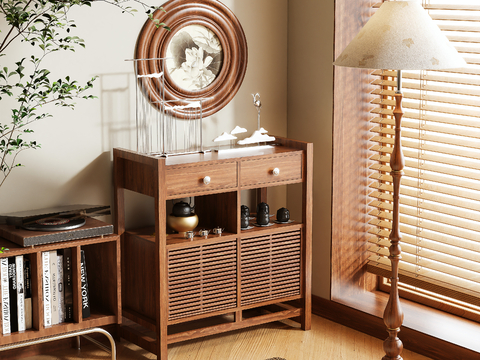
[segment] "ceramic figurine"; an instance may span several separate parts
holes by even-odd
[[[258,225],[262,225],[264,226],[269,224],[269,205],[264,202],[261,202],[257,207],[256,221]]]

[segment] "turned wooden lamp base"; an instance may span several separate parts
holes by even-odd
[[[389,335],[383,345],[386,354],[381,360],[402,360],[401,353],[403,349],[403,344],[397,335],[403,322],[404,317],[399,298],[398,284],[399,262],[401,258],[401,252],[400,241],[402,237],[399,228],[399,206],[400,184],[405,162],[401,144],[401,120],[404,113],[401,105],[403,96],[401,90],[401,71],[397,71],[397,91],[395,94],[396,105],[394,110],[395,124],[395,135],[393,151],[390,160],[391,173],[393,185],[393,198],[392,227],[389,238],[391,245],[389,249],[390,253],[389,258],[391,262],[392,272],[391,279],[391,286],[389,300],[385,309],[383,318]]]
[[[381,360],[404,360],[400,355],[403,350],[403,344],[401,340],[396,336],[400,330],[399,328],[397,329],[387,330],[390,336],[385,340],[383,345],[386,355]]]

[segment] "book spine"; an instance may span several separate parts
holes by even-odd
[[[16,268],[15,257],[9,257],[8,260],[8,271],[9,285],[10,307],[10,325],[12,333],[18,331],[18,314],[17,293],[17,289]]]
[[[65,248],[64,251],[64,284],[65,309],[65,321],[69,322],[73,322],[73,288],[72,275],[73,277],[72,270],[72,255],[71,248]]]
[[[17,294],[17,309],[18,331],[24,332],[26,328],[25,317],[25,305],[24,282],[24,259],[22,255],[20,255],[15,257],[16,269]]]
[[[90,315],[90,306],[89,299],[88,282],[86,264],[85,259],[85,255],[83,250],[81,250],[81,261],[80,265],[81,267],[80,271],[81,275],[81,286],[82,308],[82,315],[83,319],[88,318]]]
[[[44,326],[46,327],[52,325],[51,302],[50,275],[50,253],[46,251],[42,253],[43,277],[43,291],[44,313]]]
[[[27,257],[24,260],[24,281],[25,303],[25,328],[30,330],[33,326],[32,317],[32,300],[31,267],[30,261]]]
[[[0,266],[1,304],[2,312],[1,310],[2,316],[2,333],[5,335],[11,333],[10,320],[10,305],[9,292],[8,269],[8,258],[2,258],[0,261]]]
[[[64,294],[63,277],[64,279],[63,270],[63,256],[61,253],[57,255],[57,293],[58,305],[59,323],[63,323],[65,320],[65,311]]]
[[[59,319],[57,289],[58,276],[57,261],[57,253],[54,249],[54,251],[50,251],[50,274],[51,302],[52,324],[53,325],[59,324]]]

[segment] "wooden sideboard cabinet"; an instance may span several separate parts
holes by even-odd
[[[122,236],[122,319],[121,336],[155,354],[158,359],[166,360],[168,344],[289,318],[298,321],[304,331],[311,328],[311,288],[312,144],[278,137],[274,146],[259,147],[166,157],[156,157],[121,149],[114,149],[114,165],[116,232]],[[257,201],[266,201],[268,188],[288,184],[301,184],[302,220],[241,231],[241,190],[253,190],[257,192]],[[195,212],[199,218],[198,229],[223,228],[223,233],[219,235],[210,233],[207,237],[196,236],[191,240],[167,230],[167,201],[194,196]],[[156,226],[143,229],[125,229],[124,189],[154,197]],[[271,209],[269,213],[276,213],[276,209]]]

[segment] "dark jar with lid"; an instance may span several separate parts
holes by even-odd
[[[248,206],[244,205],[241,205],[241,229],[247,229],[249,225],[250,212]]]
[[[261,203],[257,205],[257,224],[262,225],[268,225],[269,223],[269,205],[264,202]]]

